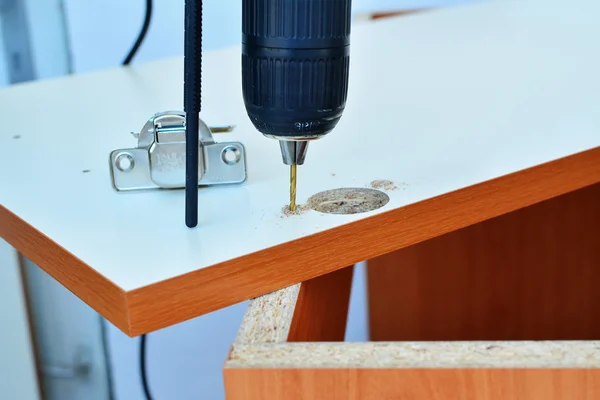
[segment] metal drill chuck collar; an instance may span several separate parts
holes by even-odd
[[[303,165],[306,157],[308,145],[309,141],[303,141],[279,140],[283,161],[285,165],[293,165],[291,164]]]

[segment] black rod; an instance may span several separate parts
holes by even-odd
[[[185,0],[185,32],[184,55],[184,110],[186,114],[186,160],[185,215],[186,225],[191,228],[197,226],[198,220],[198,167],[199,135],[198,131],[199,121],[199,114],[201,110],[201,81],[202,73],[201,69],[202,57],[202,0]]]

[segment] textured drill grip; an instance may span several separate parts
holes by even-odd
[[[244,37],[244,43],[249,44],[253,41],[260,41],[261,45],[273,46],[274,43],[281,43],[287,48],[300,48],[305,47],[312,48],[335,47],[349,44],[349,40],[351,24],[351,0],[243,0],[243,12],[242,29]]]
[[[247,111],[256,128],[264,134],[282,138],[300,138],[319,137],[331,131],[340,119],[345,106],[348,88],[350,23],[351,19],[351,0],[243,0],[243,42],[242,63],[243,95]]]

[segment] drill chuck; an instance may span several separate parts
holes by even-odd
[[[349,69],[349,43],[351,23],[351,0],[243,0],[242,89],[246,109],[253,124],[263,135],[283,141],[305,141],[320,138],[333,130],[342,115],[347,97]],[[292,143],[281,143],[285,164],[287,154],[296,153],[303,160],[306,150],[306,145],[297,146]]]

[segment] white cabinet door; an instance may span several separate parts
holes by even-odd
[[[0,355],[0,399],[36,400],[40,399],[35,364],[35,360],[23,288],[16,250],[0,238],[0,327]]]
[[[97,313],[38,267],[26,259],[24,265],[26,273],[28,293],[30,298],[31,310],[34,327],[34,335],[38,349],[40,362],[42,366],[42,382],[46,400],[108,400],[110,391],[103,336],[102,319]]]

